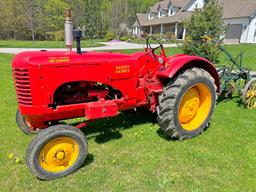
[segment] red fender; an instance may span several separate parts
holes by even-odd
[[[196,67],[201,68],[209,72],[214,79],[217,87],[217,92],[221,91],[220,90],[220,82],[218,73],[215,67],[212,63],[205,59],[201,57],[197,56],[193,56],[181,54],[177,55],[175,55],[168,58],[168,60],[169,66],[165,69],[161,71],[161,70],[158,72],[156,76],[161,80],[174,77],[177,74],[182,70],[186,69],[187,68]]]

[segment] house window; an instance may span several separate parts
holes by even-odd
[[[175,13],[174,9],[172,5],[170,5],[168,12],[168,16],[173,16]]]
[[[152,12],[148,12],[148,20],[154,19],[153,18],[153,17],[151,13]]]
[[[159,18],[164,16],[163,13],[162,9],[160,7],[158,14],[158,16]]]

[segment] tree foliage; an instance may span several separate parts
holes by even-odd
[[[105,36],[109,31],[117,36],[123,35],[120,31],[120,24],[130,27],[133,23],[135,19],[135,12],[146,12],[147,8],[155,3],[159,0],[0,0],[0,20],[1,18],[0,27],[0,39],[5,39],[42,40],[57,36],[63,32],[64,12],[66,8],[72,8],[74,19],[75,27],[80,28],[84,31],[85,36],[91,38]]]
[[[205,7],[203,9],[199,9],[195,10],[195,11],[190,19],[184,22],[185,27],[188,29],[185,41],[181,44],[181,48],[186,54],[197,55],[202,56],[215,63],[218,62],[218,56],[220,52],[218,46],[223,43],[223,36],[225,29],[224,22],[222,18],[223,14],[223,8],[214,0],[208,0]]]

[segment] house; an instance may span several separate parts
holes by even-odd
[[[160,34],[162,36],[167,33],[171,33],[177,39],[184,39],[186,35],[186,30],[183,25],[182,22],[186,19],[190,18],[193,12],[197,8],[203,8],[205,4],[205,0],[161,0],[152,7],[149,7],[147,13],[136,13],[136,20],[133,26],[133,35],[140,35],[144,33],[152,35],[156,34]],[[224,21],[227,26],[227,30],[225,36],[225,43],[256,43],[256,0],[218,0],[218,3],[223,6],[223,17]]]

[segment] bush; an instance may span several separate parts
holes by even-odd
[[[60,41],[64,41],[64,37],[65,39],[64,34],[64,30],[59,31],[51,32],[47,33],[47,38],[49,38],[49,40]]]
[[[150,36],[146,33],[143,33],[140,35],[140,39],[146,39]]]
[[[121,37],[120,40],[123,41],[127,41],[128,39],[128,37]]]
[[[159,40],[163,38],[162,37],[159,33],[152,35]]]
[[[108,41],[115,39],[116,36],[115,35],[113,32],[110,31],[108,32],[107,33],[105,36],[105,39]]]
[[[165,32],[164,39],[169,40],[175,40],[176,38],[175,39],[175,34],[171,32],[167,32],[166,34]]]
[[[195,11],[190,19],[184,23],[187,29],[187,35],[184,42],[179,46],[186,54],[194,55],[198,55],[204,57],[210,61],[214,63],[218,62],[218,59],[220,51],[218,46],[223,43],[222,35],[225,31],[224,21],[222,20],[223,12],[223,8],[214,0],[208,0],[208,1],[204,8],[195,10]]]

